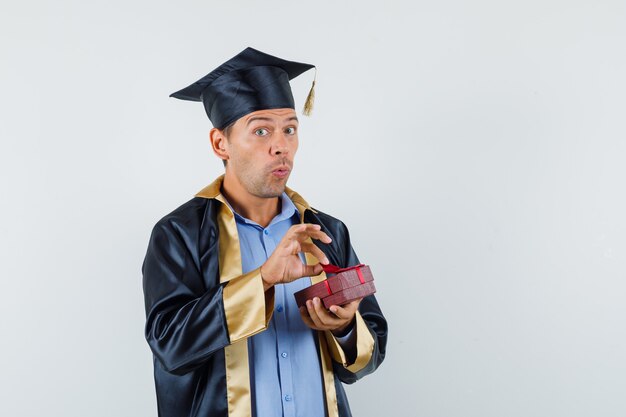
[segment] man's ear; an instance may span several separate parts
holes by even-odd
[[[229,159],[228,154],[228,144],[227,139],[223,132],[216,128],[212,128],[209,134],[209,136],[213,152],[217,156],[221,159],[225,161]]]

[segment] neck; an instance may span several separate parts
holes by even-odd
[[[222,193],[236,212],[242,216],[255,222],[265,228],[271,221],[281,210],[280,204],[281,202],[278,197],[262,198],[251,194],[246,191],[238,180],[233,175],[229,175],[227,171],[222,184]]]

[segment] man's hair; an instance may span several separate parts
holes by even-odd
[[[221,131],[226,138],[228,140],[235,122],[232,122],[221,130]],[[227,160],[221,160],[223,161],[223,165],[226,166],[227,162]]]

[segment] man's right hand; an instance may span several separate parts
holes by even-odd
[[[322,272],[322,264],[328,264],[329,261],[322,251],[310,241],[306,242],[309,238],[319,240],[324,243],[330,243],[332,240],[328,235],[321,231],[321,225],[304,223],[292,226],[287,232],[266,262],[261,266],[260,270],[264,285],[266,291],[274,285],[280,283],[287,283],[299,278],[306,276],[315,276]],[[310,253],[318,259],[320,263],[313,265],[305,265],[299,256],[299,252],[306,252]]]

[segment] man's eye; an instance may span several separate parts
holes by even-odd
[[[270,132],[266,129],[264,128],[260,128],[255,130],[255,135],[260,136],[265,136]]]
[[[295,134],[296,130],[294,127],[289,127],[285,129],[285,133],[292,135]]]

